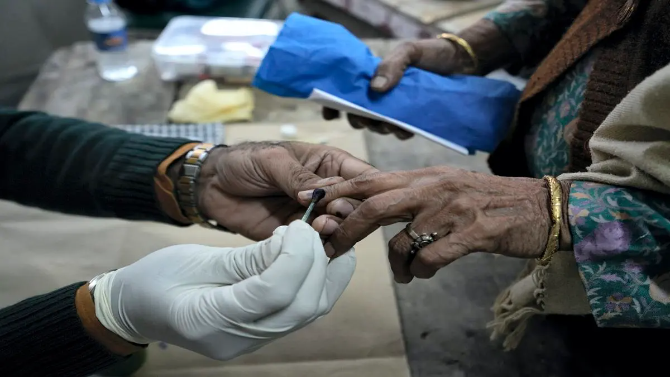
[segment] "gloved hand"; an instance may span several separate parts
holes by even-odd
[[[274,340],[301,328],[329,312],[348,284],[354,272],[356,260],[353,250],[329,263],[318,235],[309,225],[301,221],[295,221],[291,225],[277,228],[270,239],[240,248],[216,248],[197,245],[177,245],[157,251],[124,268],[107,274],[100,279],[94,290],[96,316],[106,328],[129,341],[142,344],[160,340],[220,360],[227,360],[255,350]]]

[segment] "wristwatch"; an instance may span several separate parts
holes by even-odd
[[[189,220],[196,224],[209,229],[216,229],[229,232],[231,231],[212,220],[208,220],[203,217],[200,212],[197,205],[197,182],[203,165],[208,156],[209,152],[214,148],[219,147],[228,147],[225,145],[199,144],[186,154],[186,158],[180,170],[180,174],[177,185],[177,195],[180,208]]]
[[[116,271],[116,268],[115,270],[111,270],[97,275],[88,282],[88,288],[92,299],[95,304],[95,299],[94,294],[95,288],[100,279],[105,275],[111,272]]]
[[[95,306],[95,298],[94,294],[96,285],[97,285],[102,277],[109,273],[116,271],[118,269],[115,269],[99,274],[92,278],[88,283],[88,287],[91,297],[93,303]],[[118,335],[113,333],[108,329],[104,329],[113,334],[125,343],[132,345],[139,348],[145,348],[149,345],[145,344],[140,344],[129,341]],[[140,350],[137,349],[135,349],[129,353],[134,353]],[[101,327],[105,328],[103,324]],[[97,322],[100,324],[100,321]],[[96,317],[97,319],[97,314]]]

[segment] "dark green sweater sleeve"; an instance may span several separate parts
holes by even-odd
[[[114,217],[135,220],[171,221],[157,206],[153,181],[153,177],[160,162],[190,140],[148,137],[81,120],[49,116],[43,113],[0,110],[0,198],[53,211],[98,217]],[[77,315],[74,300],[76,290],[82,282],[46,294],[37,296],[0,310],[0,374],[52,376],[65,375],[89,375],[125,358],[113,355],[87,335]]]
[[[130,133],[100,124],[74,119],[56,117],[37,112],[23,112],[8,110],[0,110],[0,198],[49,210],[96,217],[113,217],[126,219],[171,222],[157,206],[153,181],[153,176],[160,162],[182,145],[191,141],[185,139],[159,138]]]
[[[87,334],[78,316],[75,304],[75,293],[84,282],[73,284],[43,295],[36,296],[0,310],[0,376],[89,376],[113,364],[121,362],[128,358],[114,355]]]

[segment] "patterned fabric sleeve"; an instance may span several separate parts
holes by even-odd
[[[495,10],[487,14],[484,18],[494,22],[508,38],[518,51],[523,67],[533,67],[539,63],[559,40],[568,27],[586,4],[587,0],[507,0]]]
[[[595,183],[578,181],[572,184],[569,202],[569,212],[575,256],[595,320],[600,327],[638,327],[669,328],[669,196]]]

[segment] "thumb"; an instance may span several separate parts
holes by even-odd
[[[371,82],[371,88],[376,91],[381,92],[385,92],[396,86],[403,76],[405,71],[408,66],[413,65],[419,60],[421,54],[413,42],[404,42],[397,47],[380,62]]]
[[[349,180],[339,181],[333,184],[321,187],[325,192],[325,196],[321,202],[323,204],[327,204],[339,198],[347,198],[359,200],[364,200],[378,194],[407,186],[409,182],[409,177],[403,174],[374,172],[361,175]],[[309,203],[312,195],[312,190],[308,190],[299,192],[299,201],[305,205]]]
[[[317,175],[312,171],[305,167],[293,157],[287,159],[283,159],[277,163],[275,169],[270,172],[273,182],[288,196],[296,200],[298,199],[298,192],[302,190],[319,188],[321,186],[325,186],[337,183],[345,180],[340,177],[323,178]]]
[[[253,322],[285,308],[292,303],[313,265],[314,257],[313,247],[315,239],[319,238],[316,232],[307,224],[301,221],[295,221],[286,228],[282,237],[282,247],[279,255],[267,269],[259,275],[253,276],[231,286],[217,288],[223,295],[219,297],[218,308],[234,321],[241,322]]]

